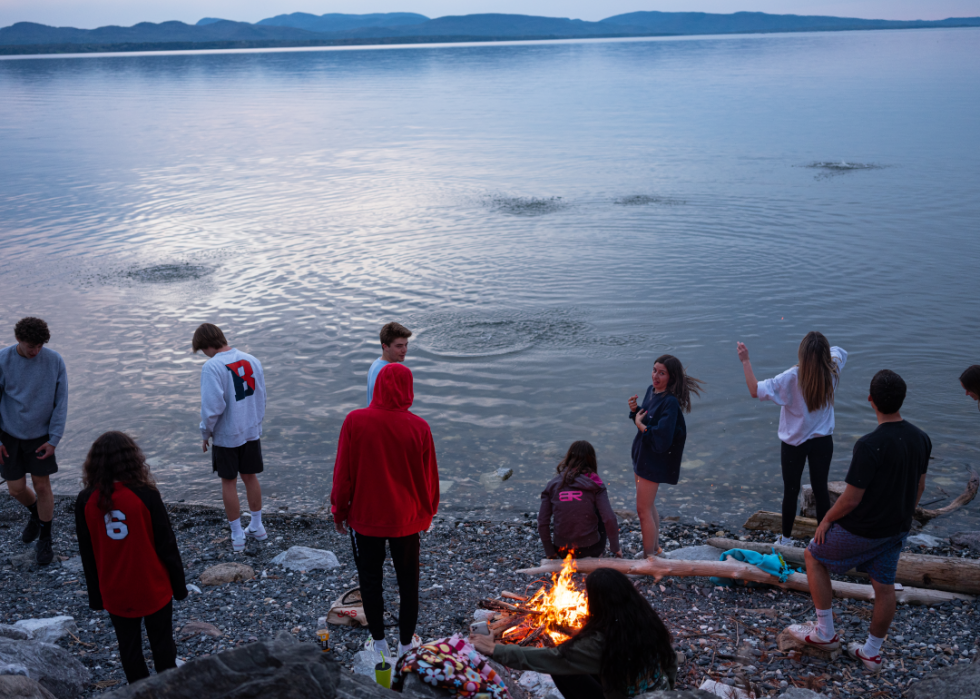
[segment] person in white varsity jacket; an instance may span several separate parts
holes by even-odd
[[[167,512],[142,453],[135,441],[124,433],[112,431],[102,434],[92,445],[83,468],[84,489],[77,498],[75,509],[76,532],[87,585],[90,609],[108,611],[117,636],[120,658],[129,684],[150,676],[143,656],[141,625],[145,625],[156,672],[176,667],[176,647],[173,636],[173,599],[182,600],[188,595],[181,558]]]
[[[204,452],[208,452],[209,440],[212,444],[212,467],[222,480],[222,498],[230,527],[233,552],[244,552],[246,535],[260,541],[268,538],[261,519],[262,500],[261,489],[257,475],[263,471],[260,439],[266,403],[266,389],[262,365],[255,357],[230,347],[220,327],[205,322],[193,333],[192,348],[194,352],[201,351],[208,357],[201,374],[201,430]],[[245,487],[251,518],[247,529],[243,530],[240,518],[240,506],[237,489],[239,475]]]

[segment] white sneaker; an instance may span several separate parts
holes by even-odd
[[[244,552],[246,544],[246,539],[244,535],[240,538],[236,538],[232,534],[231,540],[234,553]]]
[[[253,529],[252,523],[244,530],[245,536],[254,538],[258,541],[262,541],[267,539],[268,535],[263,525],[260,522],[257,529]]]
[[[793,638],[808,645],[827,651],[840,650],[840,641],[839,634],[835,634],[832,639],[825,641],[819,638],[816,634],[816,625],[811,623],[789,625],[786,630]]]
[[[881,654],[868,659],[863,653],[863,644],[858,642],[854,642],[848,645],[847,650],[848,655],[853,658],[858,660],[863,664],[864,668],[867,673],[876,674],[880,672],[883,664]]]
[[[364,647],[365,651],[373,654],[376,663],[381,662],[382,657],[382,653],[376,648],[374,639],[370,636],[365,643]],[[383,653],[385,661],[390,664],[392,661],[390,650],[387,644],[386,640],[384,640],[384,653]]]
[[[414,650],[420,647],[422,644],[421,638],[417,634],[413,634],[411,642],[408,646],[402,646],[399,640],[398,647],[398,657],[400,658],[410,651]]]
[[[797,541],[790,537],[785,537],[780,535],[776,541],[776,545],[783,546],[793,547]]]

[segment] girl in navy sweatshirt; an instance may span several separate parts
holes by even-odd
[[[671,355],[663,355],[655,361],[652,373],[652,384],[647,390],[642,404],[638,404],[636,394],[629,399],[630,419],[635,423],[637,430],[632,446],[632,456],[637,492],[637,512],[640,520],[644,555],[648,557],[662,553],[659,543],[659,514],[654,503],[660,484],[677,484],[686,438],[686,426],[683,413],[691,410],[690,394],[700,395],[702,382],[686,375],[681,362]]]
[[[145,625],[156,672],[176,667],[176,649],[172,629],[173,599],[181,600],[187,597],[183,565],[166,509],[140,449],[133,439],[120,432],[106,432],[94,442],[85,461],[83,479],[85,488],[78,496],[75,509],[76,532],[86,579],[91,610],[108,610],[117,637],[120,658],[129,684],[150,675],[143,657],[141,625]]]
[[[549,482],[541,495],[542,500],[538,517],[539,535],[548,558],[563,558],[570,553],[575,558],[600,556],[604,551],[608,537],[611,551],[618,557],[622,557],[618,537],[618,522],[610,504],[605,486],[597,473],[597,460],[593,446],[587,441],[581,440],[573,443],[557,469],[558,475]],[[554,520],[554,536],[550,530]]]

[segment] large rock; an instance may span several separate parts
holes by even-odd
[[[54,695],[46,689],[35,680],[25,676],[17,675],[0,676],[0,697],[4,697],[4,699],[57,699]]]
[[[952,535],[950,538],[951,543],[956,546],[965,546],[976,552],[980,552],[980,531],[974,531],[970,532],[960,532]]]
[[[701,561],[719,561],[723,551],[710,545],[700,545],[680,548],[664,553],[663,558],[674,560]]]
[[[330,657],[311,644],[298,644],[286,633],[282,633],[275,641],[254,643],[229,651],[193,660],[176,669],[169,670],[105,695],[106,699],[335,699],[342,672],[347,673]]]
[[[0,637],[16,640],[31,640],[31,633],[24,629],[15,626],[0,624]]]
[[[34,679],[58,699],[73,699],[81,694],[91,674],[77,659],[60,647],[52,644],[31,640],[18,640],[0,637],[0,664],[21,665],[28,669],[30,677]]]
[[[980,699],[980,663],[960,663],[941,669],[912,685],[906,696],[910,699],[934,699],[938,697],[945,699]]]
[[[634,699],[717,699],[717,695],[707,691],[699,689],[691,690],[661,691],[640,694]]]
[[[340,563],[335,554],[330,551],[300,546],[294,546],[272,558],[271,564],[279,565],[287,569],[299,571],[307,571],[319,569],[328,570],[339,567]]]
[[[202,584],[211,586],[240,581],[254,579],[255,575],[254,569],[247,565],[239,563],[223,563],[210,567],[200,574],[200,579]]]
[[[69,616],[58,616],[44,619],[26,619],[15,622],[14,627],[21,629],[28,633],[33,640],[42,641],[48,643],[54,643],[61,638],[72,634],[77,637],[78,630],[73,617]]]

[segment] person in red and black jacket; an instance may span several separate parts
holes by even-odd
[[[150,676],[143,656],[141,624],[145,626],[157,673],[176,667],[176,647],[172,631],[173,599],[182,600],[188,596],[181,558],[167,512],[139,446],[123,432],[105,432],[93,444],[84,463],[83,481],[85,488],[78,496],[75,509],[76,531],[87,584],[90,608],[108,611],[117,636],[120,658],[129,684]]]

